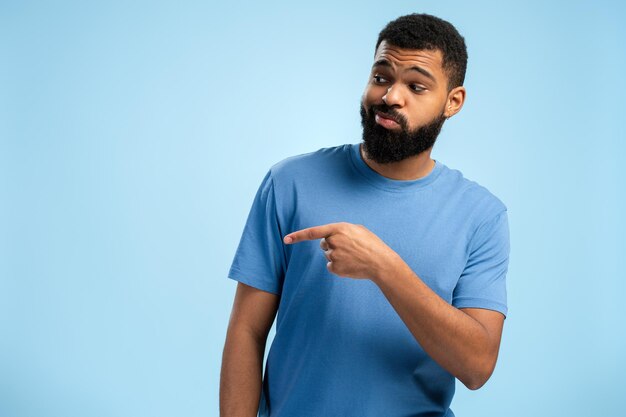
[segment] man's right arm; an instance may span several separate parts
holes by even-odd
[[[262,384],[263,360],[267,338],[278,308],[280,296],[246,285],[239,281],[230,318],[222,359],[222,366],[220,380],[220,417],[257,417]]]

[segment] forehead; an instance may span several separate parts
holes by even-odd
[[[394,66],[400,69],[407,67],[417,66],[423,68],[432,74],[437,78],[440,79],[445,77],[442,66],[443,60],[442,52],[438,49],[433,50],[419,49],[407,49],[398,47],[388,43],[384,39],[378,47],[375,54],[374,63],[383,60],[389,61]]]

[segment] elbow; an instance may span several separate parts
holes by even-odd
[[[474,391],[479,389],[483,386],[484,386],[487,381],[490,377],[490,375],[477,375],[470,378],[466,378],[460,381],[468,388],[468,389]]]
[[[478,369],[475,369],[471,374],[467,376],[463,379],[461,381],[468,389],[474,391],[479,389],[484,386],[491,376],[494,370],[495,366],[495,360],[491,360],[484,366]]]
[[[470,390],[474,391],[479,389],[485,384],[488,379],[489,378],[477,379],[479,378],[468,381],[462,381],[465,386]]]

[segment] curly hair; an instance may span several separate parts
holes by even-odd
[[[390,44],[402,48],[424,50],[441,50],[443,57],[442,67],[448,78],[448,91],[463,84],[465,77],[468,56],[464,39],[452,24],[435,16],[424,14],[413,13],[399,17],[386,25],[379,34],[375,49],[375,52],[383,40]]]

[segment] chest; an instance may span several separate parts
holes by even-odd
[[[347,222],[363,225],[385,242],[391,249],[395,251],[428,286],[445,300],[451,302],[454,289],[467,261],[466,250],[471,231],[467,220],[458,204],[445,204],[428,190],[410,195],[392,194],[383,196],[352,190],[352,193],[330,192],[320,195],[309,195],[305,193],[299,197],[298,207],[291,215],[287,232],[315,226],[338,222]],[[325,268],[326,262],[319,245],[319,240],[298,243],[290,247],[290,258],[294,257],[300,265],[305,264],[314,269]]]

